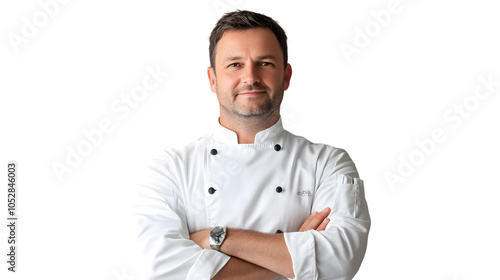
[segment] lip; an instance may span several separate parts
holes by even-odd
[[[267,92],[263,91],[247,91],[245,92],[241,92],[237,95],[257,95],[262,94]]]

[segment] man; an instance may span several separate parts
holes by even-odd
[[[137,205],[133,217],[142,249],[141,255],[148,279],[274,279],[282,277],[293,279],[351,279],[356,273],[364,256],[370,224],[370,219],[364,196],[364,189],[353,162],[344,150],[321,144],[312,143],[283,129],[280,117],[280,106],[284,92],[289,85],[293,69],[287,61],[286,33],[275,21],[264,15],[247,11],[237,11],[223,15],[210,35],[210,65],[208,72],[211,90],[216,93],[220,106],[219,124],[214,132],[180,149],[170,149],[152,161],[147,182],[140,186]]]

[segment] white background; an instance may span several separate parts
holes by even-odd
[[[222,10],[247,9],[267,14],[279,22],[289,37],[289,61],[293,68],[293,77],[281,109],[285,128],[314,142],[325,143],[346,149],[356,163],[365,185],[372,218],[372,227],[365,259],[355,279],[438,279],[442,280],[499,279],[500,222],[499,184],[495,174],[499,171],[500,86],[496,86],[488,97],[478,100],[473,94],[481,83],[479,77],[500,82],[499,6],[497,1],[454,1],[406,0],[396,1],[397,11],[381,25],[373,16],[388,8],[390,0],[364,1],[263,1],[236,0],[196,1],[72,1],[52,7],[52,16],[43,17],[42,1],[1,1],[0,8],[0,81],[1,176],[6,177],[8,160],[18,163],[18,252],[17,273],[8,272],[6,261],[0,267],[0,279],[136,279],[129,250],[128,223],[133,188],[148,157],[159,149],[182,144],[207,133],[217,120],[218,104],[209,87],[206,72],[208,64],[208,36]],[[148,66],[170,74],[124,117],[110,107],[123,96],[129,96],[148,74]],[[113,131],[103,134],[102,141],[92,146],[92,150],[58,179],[53,164],[67,164],[68,151],[87,141],[82,131],[94,131],[105,118],[112,122]],[[5,260],[7,252],[7,182],[2,180],[0,211],[5,219],[0,228],[0,252]],[[441,129],[445,140],[423,154],[415,142],[431,137],[434,129]],[[413,156],[412,172],[400,172],[401,159],[408,160]],[[357,45],[357,53],[344,55],[341,44]],[[385,177],[388,172],[401,177],[402,181],[392,186]],[[467,104],[466,117],[447,111]],[[25,36],[27,21],[39,25]],[[359,32],[368,32],[372,34],[361,44]],[[443,113],[454,117],[453,121],[443,119]]]

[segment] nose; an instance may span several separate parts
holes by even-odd
[[[252,85],[260,82],[260,75],[259,71],[258,66],[257,66],[253,64],[249,63],[245,68],[243,72],[243,75],[242,80],[244,84],[248,84]]]

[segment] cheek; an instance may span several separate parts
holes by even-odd
[[[265,77],[265,83],[270,86],[276,89],[283,86],[284,78],[284,76],[278,73],[271,73]]]
[[[233,77],[229,75],[226,75],[222,77],[220,78],[222,79],[218,80],[219,84],[219,86],[225,90],[231,90],[231,91],[238,86],[239,82],[239,79],[235,77]]]

